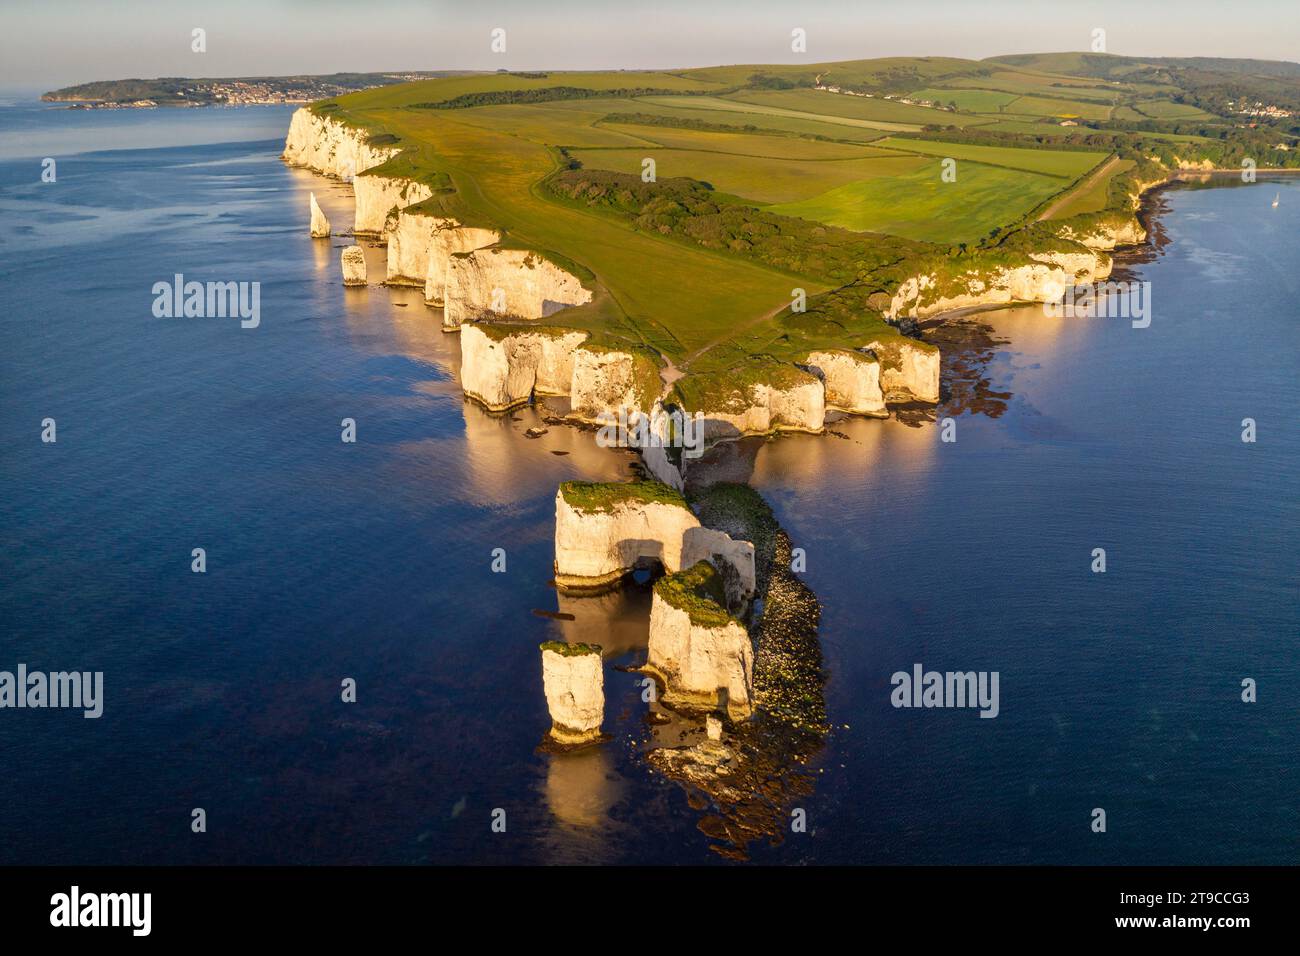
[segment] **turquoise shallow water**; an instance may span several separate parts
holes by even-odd
[[[566,626],[530,613],[558,608],[550,579],[553,495],[560,480],[628,475],[628,457],[594,448],[590,434],[555,428],[538,441],[522,437],[535,413],[494,419],[460,400],[456,348],[413,292],[339,287],[336,247],[306,238],[307,191],[315,189],[335,223],[348,221],[346,191],[277,161],[287,109],[97,114],[5,108],[0,169],[0,435],[5,493],[0,504],[0,666],[105,671],[105,717],[91,722],[69,712],[0,711],[0,862],[717,862],[680,787],[648,774],[634,744],[644,736],[636,676],[607,669],[609,745],[572,759],[537,752],[547,721],[536,644],[560,631],[602,640],[613,663],[632,662],[645,640],[645,591],[562,605],[579,619]],[[1170,191],[1161,220],[1171,242],[1136,274],[1152,283],[1154,321],[1143,331],[1115,319],[1050,319],[1030,307],[980,315],[1001,340],[984,369],[992,388],[1012,394],[1000,417],[956,412],[958,442],[941,444],[935,426],[857,420],[836,426],[848,439],[799,436],[745,446],[734,456],[808,555],[806,578],[821,600],[832,734],[805,805],[810,832],[753,852],[767,862],[1296,863],[1300,750],[1297,459],[1300,184]],[[1001,673],[1001,716],[890,708],[889,674],[913,665]],[[262,325],[245,331],[232,319],[155,320],[150,286],[179,272],[191,278],[260,281]],[[207,548],[208,574],[189,573],[191,547]],[[54,154],[59,182],[40,184],[40,158]],[[358,444],[338,442],[342,417],[358,420]],[[1239,703],[1241,678],[1258,680],[1259,703]],[[209,833],[189,833],[190,809],[207,809]],[[342,678],[358,680],[358,704],[339,703]],[[1107,548],[1107,574],[1088,572],[1093,547]],[[58,420],[58,444],[39,442],[42,418]],[[1091,834],[1089,812],[1107,809],[1108,833]],[[1259,441],[1240,442],[1241,418],[1258,420]],[[490,833],[490,812],[507,809],[508,832]],[[495,547],[507,549],[507,573],[489,569]]]

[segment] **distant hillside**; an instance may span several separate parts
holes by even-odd
[[[1237,74],[1262,77],[1300,78],[1300,63],[1268,60],[1200,57],[1138,57],[1096,53],[1063,52],[1053,53],[1008,55],[989,58],[985,62],[993,62],[1048,72],[1105,79],[1122,79],[1143,68],[1152,67],[1179,70],[1195,70],[1223,74]]]

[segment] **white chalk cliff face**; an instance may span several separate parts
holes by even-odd
[[[454,221],[445,218],[407,210],[399,210],[394,228],[387,234],[387,284],[423,287],[427,280],[430,259],[435,236],[442,227]]]
[[[367,271],[363,248],[357,245],[351,245],[342,250],[341,259],[344,286],[365,286],[367,282]]]
[[[321,174],[347,180],[367,169],[379,165],[397,153],[396,147],[372,147],[366,144],[369,134],[365,131],[317,114],[306,108],[298,108],[293,115],[281,159],[293,165],[307,167]]]
[[[665,687],[662,700],[665,705],[689,709],[726,710],[733,721],[747,719],[753,711],[752,686],[753,650],[748,631],[737,621],[729,620],[724,623],[703,623],[693,620],[690,611],[671,605],[656,589],[652,601],[646,668],[662,677]]]
[[[902,401],[913,400],[936,404],[940,399],[940,352],[934,345],[899,336],[887,339],[877,339],[864,343],[863,347],[875,353],[879,361],[881,387],[887,401]]]
[[[558,587],[571,590],[596,589],[613,584],[636,567],[641,559],[658,560],[670,574],[701,560],[731,565],[723,580],[736,580],[736,597],[750,597],[755,591],[755,564],[753,543],[733,540],[723,532],[702,528],[697,517],[684,505],[652,500],[631,500],[598,509],[569,504],[563,485],[556,495],[555,580]]]
[[[566,395],[570,390],[574,372],[574,351],[588,337],[586,332],[549,329],[503,331],[497,327],[467,324],[460,327],[461,355],[461,382],[464,393],[494,411],[502,411],[527,401],[535,394]]]
[[[973,269],[940,287],[935,274],[925,273],[910,277],[900,284],[885,312],[886,318],[930,316],[955,309],[1026,302],[1059,302],[1067,287],[1099,281],[1109,275],[1112,263],[1105,254],[1055,253],[1035,253],[1028,256],[1035,262],[1011,268],[1001,267],[990,270]]]
[[[876,355],[847,349],[829,349],[811,352],[804,363],[820,374],[825,388],[825,403],[827,407],[852,414],[883,417],[888,415],[881,383],[881,365]]]
[[[312,238],[328,238],[331,234],[329,221],[321,209],[313,191],[310,195],[310,234]]]
[[[1062,238],[1073,240],[1095,250],[1108,251],[1120,246],[1137,245],[1146,242],[1147,232],[1135,216],[1116,223],[1102,223],[1088,229],[1076,230],[1070,226],[1063,226],[1057,234]]]
[[[782,373],[782,384],[760,382],[734,387],[699,401],[681,400],[683,410],[688,414],[703,413],[704,437],[707,442],[730,440],[745,435],[769,434],[778,431],[820,432],[824,427],[825,407],[825,386],[815,375],[792,368]]]
[[[532,320],[546,317],[566,307],[590,302],[592,296],[573,275],[537,254],[526,250],[488,248],[451,256],[445,291],[444,327],[453,328],[465,322],[486,318],[512,317]]]
[[[607,349],[580,348],[575,354],[573,378],[570,393],[572,418],[593,422],[605,415],[617,418],[622,413],[632,414],[645,411],[646,397],[641,395],[638,389],[637,360],[631,353]],[[649,397],[652,402],[658,395]]]
[[[543,679],[544,691],[552,721],[550,736],[559,743],[570,745],[593,741],[600,737],[604,706],[602,657],[598,645],[560,645],[544,644],[542,648]]]
[[[425,274],[425,297],[428,304],[438,307],[445,306],[446,288],[453,256],[493,245],[500,240],[500,235],[493,230],[459,225],[450,219],[445,221],[449,224],[436,229],[434,233]],[[454,329],[456,325],[449,325],[444,318],[444,329]]]
[[[398,225],[399,213],[405,207],[426,200],[432,196],[432,190],[423,184],[407,179],[367,173],[356,176],[353,180],[355,211],[354,234],[386,237]]]

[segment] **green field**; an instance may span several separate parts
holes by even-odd
[[[1066,55],[1020,61],[903,57],[824,64],[738,65],[666,72],[492,73],[446,77],[367,90],[315,105],[315,110],[398,143],[402,153],[372,173],[421,179],[435,190],[421,209],[501,232],[503,246],[532,250],[574,273],[593,293],[593,302],[560,312],[552,321],[589,330],[608,343],[646,346],[687,372],[726,369],[756,353],[796,360],[800,349],[848,344],[867,335],[891,335],[872,302],[916,268],[966,270],[969,262],[1004,263],[1052,237],[1041,217],[1058,222],[1111,209],[1114,177],[1152,176],[1151,155],[1189,147],[1193,155],[1225,148],[1216,136],[1108,130],[1112,110],[1136,123],[1221,121],[1172,98],[1202,95],[1161,86],[1181,74],[1124,59]],[[803,288],[814,305],[805,316],[787,309],[794,288]],[[957,107],[936,109],[898,102],[904,96]],[[946,158],[957,160],[955,183],[942,181]],[[657,164],[654,182],[640,177],[647,157]],[[815,90],[817,82],[863,95]],[[1088,150],[1063,148],[1086,135]],[[1094,125],[1060,127],[1066,117]]]
[[[1053,209],[1047,218],[1057,220],[1066,219],[1080,214],[1097,212],[1105,208],[1109,184],[1114,177],[1130,170],[1135,164],[1130,160],[1119,160],[1104,166],[1086,179],[1070,193],[1066,194],[1063,201]]]
[[[1061,181],[1053,177],[972,163],[959,166],[956,182],[942,182],[940,161],[934,159],[918,170],[886,179],[869,180],[842,186],[806,201],[771,207],[771,211],[862,231],[882,232],[918,240],[940,243],[975,242],[995,227],[1022,215],[1061,189]]]
[[[797,119],[814,120],[824,125],[839,126],[903,132],[918,132],[922,126],[914,123],[902,123],[856,117],[841,116],[825,112],[821,113],[760,103],[753,103],[710,96],[649,96],[636,99],[637,103],[644,102],[683,109],[705,109],[745,114],[761,118],[750,122],[760,122],[767,116]],[[816,94],[831,99],[835,94]]]
[[[1110,118],[1112,106],[1078,99],[1055,98],[1038,96],[1021,96],[1006,106],[1006,112],[1034,116],[1048,116],[1060,119],[1106,120]]]
[[[1107,156],[1103,153],[1059,150],[1054,151],[1012,147],[997,147],[937,142],[906,138],[893,137],[879,141],[878,146],[931,156],[944,157],[1031,172],[1069,179],[1073,179],[1092,168]]]
[[[608,170],[641,176],[643,159],[654,158],[658,177],[686,177],[708,183],[716,190],[748,199],[760,204],[797,202],[849,183],[903,175],[923,166],[926,160],[880,149],[872,158],[816,160],[741,155],[700,150],[647,148],[635,150],[574,150],[571,155],[587,168]]]
[[[1017,93],[982,89],[926,88],[913,92],[909,97],[915,99],[929,99],[945,105],[954,102],[959,110],[981,113],[997,113],[1006,105],[1017,98]]]

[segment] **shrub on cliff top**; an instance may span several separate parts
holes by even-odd
[[[568,481],[560,485],[560,494],[570,507],[581,512],[610,512],[618,505],[656,503],[688,509],[687,503],[682,494],[669,486],[658,481],[642,480],[629,482],[600,482]]]
[[[573,657],[589,655],[600,655],[603,649],[601,645],[588,643],[570,643],[552,640],[543,642],[539,645],[540,650],[553,652],[565,657]]]
[[[671,606],[687,613],[693,625],[705,627],[724,627],[735,620],[725,609],[725,589],[722,577],[710,562],[701,560],[692,567],[661,578],[654,586],[654,594]]]

